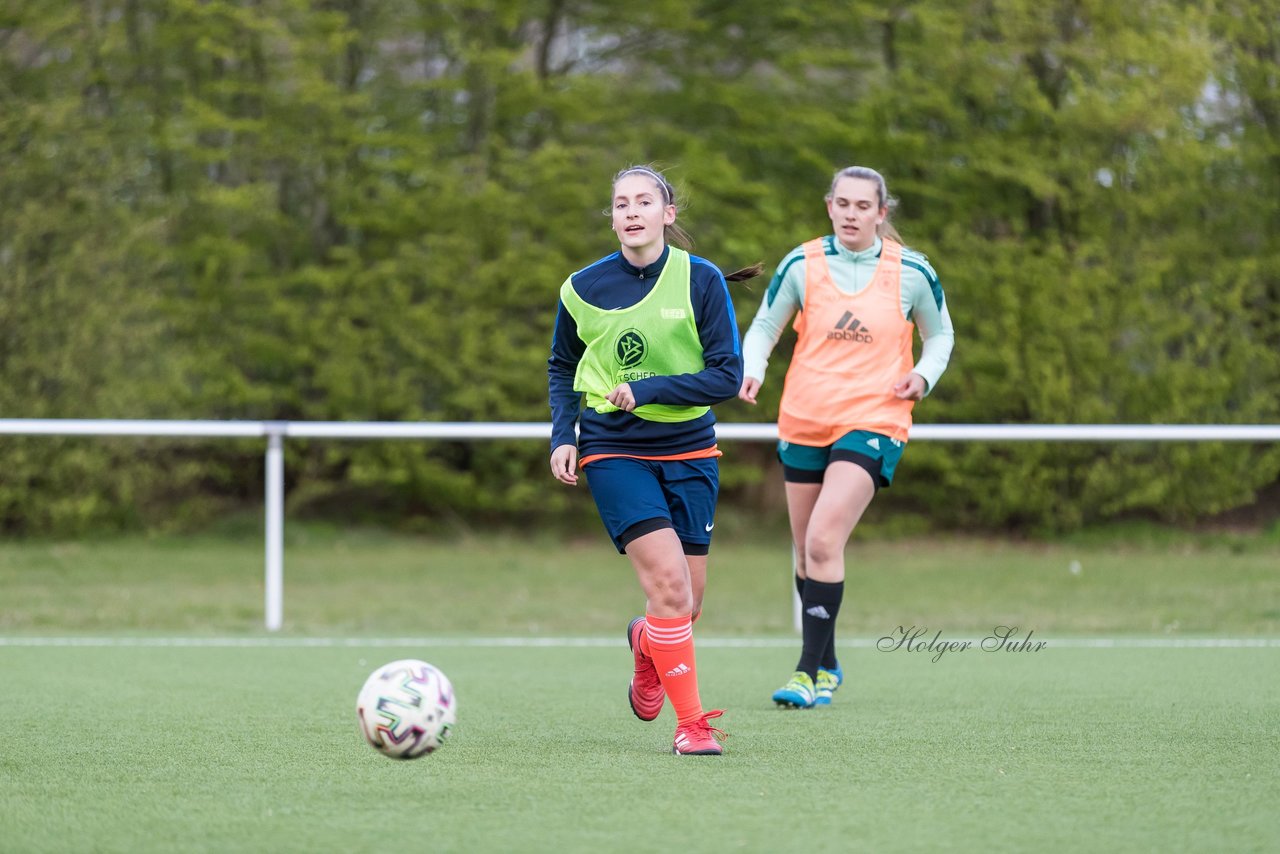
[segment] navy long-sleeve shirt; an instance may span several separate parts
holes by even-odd
[[[648,421],[623,410],[605,413],[581,407],[581,394],[573,389],[574,375],[587,346],[579,335],[576,322],[561,301],[558,308],[548,368],[552,431],[551,449],[575,442],[574,427],[581,415],[577,443],[580,456],[603,453],[661,456],[707,449],[715,444],[714,415],[710,412],[690,421],[673,423]],[[652,403],[707,406],[735,397],[742,383],[742,354],[736,319],[724,276],[713,263],[691,254],[690,296],[703,353],[704,369],[698,373],[651,377],[629,382],[638,406]],[[618,251],[571,275],[572,288],[586,302],[601,309],[615,310],[636,304],[652,290],[667,260],[670,249],[666,247],[658,260],[642,269],[630,264]]]

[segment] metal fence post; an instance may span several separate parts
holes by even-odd
[[[284,423],[268,423],[265,427],[268,440],[266,455],[265,524],[266,553],[265,558],[265,628],[272,632],[280,630],[283,620],[283,518],[284,472],[283,437],[286,428]]]

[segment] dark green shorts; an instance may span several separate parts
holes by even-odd
[[[867,470],[878,488],[890,485],[906,444],[882,434],[861,430],[848,432],[831,446],[817,447],[779,441],[778,458],[783,465],[786,480],[793,482],[821,482],[826,468],[830,462],[841,460],[854,462]]]

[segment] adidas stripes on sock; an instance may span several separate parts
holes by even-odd
[[[834,633],[836,620],[843,597],[844,582],[828,583],[807,579],[802,597],[802,625],[803,641],[802,652],[796,669],[804,672],[816,680],[816,674],[830,645],[832,661],[834,665]]]
[[[834,615],[828,641],[818,660],[818,666],[824,669],[833,670],[839,666],[835,648]],[[802,603],[804,601],[806,578],[794,575],[796,591]],[[837,611],[839,606],[837,603]]]
[[[647,614],[646,619],[647,652],[652,658],[660,680],[676,713],[678,725],[687,723],[700,717],[703,711],[697,682],[696,661],[691,621],[689,615],[675,618],[662,618]]]

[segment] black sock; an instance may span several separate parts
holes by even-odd
[[[839,666],[836,655],[835,634],[835,612],[832,612],[832,618],[830,630],[826,646],[822,654],[819,659],[819,665],[822,669],[833,670]],[[839,584],[841,589],[840,594],[841,602],[843,597],[843,581]],[[839,602],[836,606],[837,612],[839,608]]]
[[[840,666],[835,652],[835,641],[834,624],[832,630],[828,639],[827,646],[819,660],[819,665],[822,669],[829,670],[834,670]]]
[[[819,659],[819,665],[822,669],[833,670],[839,666],[835,651],[835,635],[833,626],[827,645]],[[797,575],[795,579],[795,588],[802,603],[804,595],[806,579]]]
[[[796,669],[804,672],[815,679],[819,665],[825,665],[824,660],[830,646],[830,657],[834,664],[834,629],[843,596],[844,582],[826,583],[808,579],[805,584],[802,599],[802,620],[803,642],[802,653]]]

